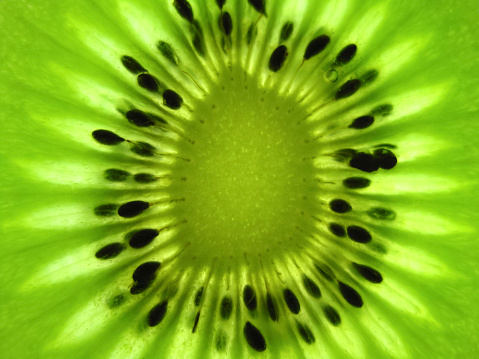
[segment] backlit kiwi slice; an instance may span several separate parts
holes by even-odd
[[[121,0],[48,2],[3,0],[0,4],[2,29],[1,104],[2,143],[1,230],[2,235],[1,358],[473,358],[479,355],[477,340],[478,258],[476,209],[478,102],[477,2],[442,1],[432,3],[391,1],[196,0],[140,1]]]

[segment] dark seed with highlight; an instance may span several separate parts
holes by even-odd
[[[174,0],[173,5],[176,9],[179,15],[188,21],[188,22],[193,23],[194,17],[193,11],[191,6],[188,1],[184,0]]]
[[[326,35],[321,35],[310,41],[305,51],[303,58],[306,60],[310,59],[312,57],[317,55],[324,50],[329,43],[330,42],[330,38]]]
[[[104,260],[113,258],[118,256],[125,248],[125,247],[122,243],[116,242],[117,243],[112,243],[105,246],[96,252],[95,255],[96,258]]]
[[[349,166],[360,170],[362,170],[361,171],[370,173],[378,170],[379,168],[379,160],[376,156],[366,153],[362,152],[358,152],[360,153],[355,154],[351,160],[350,159]]]
[[[145,73],[138,75],[137,80],[139,86],[151,92],[156,92],[160,89],[159,88],[158,82],[155,77],[149,74]]]
[[[277,321],[278,319],[278,314],[276,304],[272,296],[268,292],[266,299],[267,309],[270,317],[273,321]]]
[[[329,229],[335,236],[340,237],[344,237],[346,234],[345,228],[341,225],[336,223],[330,223],[329,225]]]
[[[348,285],[345,284],[341,282],[338,282],[339,285],[339,289],[344,299],[352,306],[359,308],[363,306],[363,302],[361,297],[357,291]]]
[[[349,44],[340,51],[335,60],[335,64],[339,66],[345,65],[351,61],[354,57],[356,54],[357,50],[357,46],[354,44]]]
[[[341,323],[341,319],[339,314],[336,309],[328,305],[323,308],[323,312],[330,323],[334,325],[335,326],[339,325]]]
[[[349,238],[354,241],[360,243],[367,243],[371,241],[372,239],[371,235],[367,230],[363,228],[358,226],[353,225],[347,227],[347,233]]]
[[[174,50],[172,46],[168,43],[164,41],[159,41],[157,44],[157,48],[164,57],[177,66],[179,61],[179,59]]]
[[[122,217],[127,218],[132,218],[140,214],[150,206],[148,202],[140,201],[131,201],[120,206],[118,210],[118,214]]]
[[[266,0],[248,0],[249,3],[257,12],[266,16],[265,1]]]
[[[165,316],[167,311],[168,301],[163,301],[162,303],[158,304],[152,308],[148,314],[147,320],[148,326],[152,327],[156,326],[161,323]]]
[[[290,37],[292,33],[294,28],[294,24],[291,22],[286,22],[283,26],[280,33],[280,43],[287,41]]]
[[[159,235],[159,231],[155,229],[141,229],[143,230],[136,231],[130,236],[129,237],[129,245],[133,248],[137,249],[142,248],[148,245]]]
[[[369,186],[371,182],[369,179],[361,177],[350,177],[343,180],[343,185],[348,188],[353,189],[358,189],[365,188]]]
[[[353,121],[348,127],[350,128],[357,129],[364,129],[370,127],[374,122],[374,118],[373,116],[365,115],[367,116],[362,116],[355,119]]]
[[[281,45],[274,50],[270,58],[269,63],[269,69],[274,72],[276,72],[280,70],[283,66],[285,61],[288,54],[288,52],[286,46],[282,45]]]
[[[232,33],[233,28],[233,24],[231,16],[228,12],[223,12],[220,19],[221,27],[222,31],[228,36]]]
[[[303,284],[307,291],[312,297],[316,298],[320,298],[321,296],[321,292],[318,286],[314,283],[312,279],[305,275],[303,277]]]
[[[285,302],[289,310],[294,314],[298,314],[300,310],[300,304],[295,294],[289,289],[285,289],[283,292]]]
[[[333,199],[329,204],[331,210],[337,213],[346,213],[352,210],[352,208],[350,204],[346,201],[341,199]]]
[[[179,94],[172,90],[165,90],[163,94],[163,98],[164,102],[163,103],[168,107],[175,110],[180,108],[183,102],[182,98]]]
[[[307,344],[311,344],[315,342],[315,338],[312,332],[308,326],[306,325],[304,325],[299,322],[297,322],[297,328],[299,333],[302,338]]]
[[[143,72],[147,72],[147,71],[140,63],[136,61],[133,57],[125,55],[121,57],[121,61],[123,65],[127,70],[133,74],[138,74]]]
[[[362,84],[362,81],[358,79],[354,79],[348,81],[341,86],[337,91],[335,96],[336,100],[347,98],[355,94],[360,88]]]
[[[94,212],[96,216],[101,217],[110,217],[116,214],[117,212],[118,205],[116,204],[105,204],[95,207]]]
[[[129,149],[133,152],[138,155],[145,157],[150,157],[154,156],[155,152],[155,147],[147,143],[143,142],[137,142]]]
[[[233,307],[233,302],[231,298],[229,297],[224,297],[222,300],[220,308],[220,314],[221,318],[225,320],[229,319],[232,313]]]
[[[357,263],[352,263],[354,267],[361,276],[370,282],[375,283],[381,283],[383,280],[383,278],[379,271],[376,270],[368,266],[359,264]]]
[[[256,309],[257,307],[257,303],[256,294],[254,290],[250,285],[246,285],[244,288],[243,293],[243,300],[246,307],[251,311]]]
[[[387,149],[378,149],[374,151],[374,155],[378,158],[379,163],[379,167],[386,170],[391,169],[395,167],[397,163],[397,159],[393,152]]]
[[[118,169],[106,169],[104,173],[104,178],[109,181],[114,182],[123,182],[127,180],[130,175],[130,173],[126,171]]]
[[[116,145],[120,143],[125,141],[125,139],[108,130],[104,130],[100,129],[101,130],[96,130],[92,132],[92,135],[95,140],[100,143],[106,145]]]
[[[264,338],[260,331],[253,325],[248,321],[245,325],[244,328],[243,332],[247,342],[250,346],[250,347],[259,352],[263,352],[266,348],[266,343]]]
[[[135,109],[133,109],[128,111],[125,115],[128,121],[136,126],[141,127],[149,127],[154,125],[155,124],[153,120],[145,113],[142,111]]]
[[[157,181],[157,179],[155,175],[147,173],[138,173],[133,176],[133,179],[137,182],[142,184],[151,183]]]

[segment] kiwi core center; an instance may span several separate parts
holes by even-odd
[[[295,100],[281,96],[272,89],[262,88],[254,79],[247,77],[240,68],[225,73],[210,90],[208,95],[194,104],[194,120],[187,135],[196,142],[184,150],[191,162],[184,164],[181,170],[186,178],[179,189],[186,200],[184,204],[190,243],[195,247],[194,252],[209,256],[213,253],[232,256],[246,253],[262,253],[279,245],[294,235],[295,225],[300,219],[307,195],[306,178],[312,178],[313,168],[307,158],[313,156],[305,141],[304,127],[297,125],[298,119],[306,117],[306,112]]]

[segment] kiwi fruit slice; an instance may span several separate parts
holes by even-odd
[[[477,171],[478,97],[477,2],[440,0],[433,3],[393,1],[193,0],[147,1],[112,0],[63,2],[3,0],[0,4],[2,51],[0,111],[3,137],[0,146],[3,173],[1,187],[2,279],[1,312],[2,358],[478,358],[478,320]]]

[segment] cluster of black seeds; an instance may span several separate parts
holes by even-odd
[[[231,320],[239,305],[243,305],[253,317],[258,310],[264,309],[273,323],[279,322],[281,315],[293,315],[297,334],[307,344],[316,343],[315,332],[301,320],[301,298],[290,288],[284,286],[280,295],[275,296],[268,290],[261,297],[261,292],[248,283],[243,288],[241,299],[227,294],[221,296],[218,309],[219,320],[226,322]],[[163,105],[166,109],[175,111],[187,106],[179,93],[166,87],[158,77],[152,74],[132,56],[124,55],[120,60],[125,69],[136,78],[137,85],[150,96],[161,96]],[[336,151],[334,155],[350,167],[368,173],[393,169],[397,164],[394,145],[382,144],[367,152],[349,148]],[[161,229],[149,228],[134,229],[126,234],[123,242],[109,243],[96,251],[95,257],[100,260],[113,259],[126,250],[133,251],[148,247],[166,227]],[[337,290],[340,296],[350,307],[361,308],[364,304],[362,296],[353,284],[338,278],[332,269],[325,264],[316,262],[311,265],[316,274]],[[174,0],[172,4],[178,16],[188,29],[191,45],[198,55],[205,56],[207,50],[202,28],[194,13],[192,6],[187,0]],[[159,153],[157,148],[146,142],[129,140],[109,130],[97,129],[92,132],[92,137],[100,144],[110,146],[128,145],[131,152],[141,157],[166,156]],[[116,215],[124,219],[136,218],[155,204],[147,201],[135,200],[120,204],[108,203],[93,208],[97,217],[110,217]],[[145,261],[133,271],[129,295],[138,296],[152,288],[162,265],[159,261]],[[158,129],[175,132],[169,121],[155,114],[132,106],[122,113],[129,124],[141,129]],[[299,284],[312,299],[319,301],[325,319],[331,326],[340,326],[342,316],[334,306],[323,302],[321,285],[310,276],[303,274]],[[289,51],[287,43],[294,31],[294,22],[286,21],[281,28],[278,45],[269,55],[268,68],[273,73],[280,72],[288,60]],[[347,99],[378,78],[379,72],[372,68],[356,78],[350,78],[340,83],[330,101]],[[373,241],[369,229],[353,224],[345,225],[333,221],[327,225],[332,237],[347,237],[354,242],[364,244]],[[348,129],[361,130],[371,127],[379,119],[390,115],[393,110],[392,104],[382,104],[351,120]],[[152,183],[160,179],[157,175],[143,172],[135,174],[120,168],[109,168],[103,171],[103,178],[110,182],[125,182],[131,179],[140,184]],[[227,0],[215,0],[220,12],[218,16],[218,28],[221,33],[223,50],[228,51],[232,43],[233,19],[230,13],[224,9]],[[260,327],[252,321],[243,321],[243,339],[254,350],[260,352],[267,350],[267,343]],[[329,35],[324,33],[310,40],[304,49],[302,61],[298,69],[307,61],[311,61],[327,49],[332,40]],[[256,35],[258,20],[267,17],[265,0],[247,0],[250,5],[260,17],[249,25],[246,36],[246,43],[251,46]],[[166,316],[169,303],[168,298],[163,298],[148,311],[146,322],[150,328],[158,326]],[[383,282],[382,274],[376,269],[364,264],[349,262],[353,272],[368,282],[376,284]],[[356,44],[348,44],[339,51],[329,65],[333,68],[347,65],[355,58],[358,48]],[[161,40],[156,43],[156,48],[170,64],[180,68],[180,58],[172,45]],[[207,288],[203,285],[195,293],[193,301],[197,311],[192,326],[192,333],[196,333],[201,317],[201,309]],[[371,185],[371,180],[365,177],[352,176],[344,179],[341,184],[349,190],[365,189]],[[328,202],[329,209],[337,215],[343,215],[353,211],[352,205],[345,199],[335,198]],[[372,207],[365,213],[374,220],[395,220],[395,211],[380,207]],[[216,337],[216,348],[220,351],[226,347],[227,335],[219,330]],[[116,308],[126,300],[125,294],[115,296],[108,301],[109,308]]]

